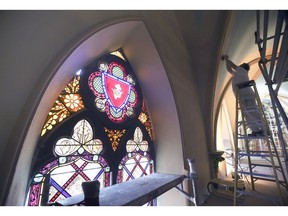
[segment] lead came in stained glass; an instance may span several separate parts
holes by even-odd
[[[120,140],[120,138],[124,135],[126,131],[125,129],[121,131],[122,130],[110,130],[105,127],[105,131],[107,134],[112,145],[113,152],[114,151],[116,151],[118,147]]]
[[[100,58],[86,67],[64,87],[47,116],[46,121],[43,127],[39,144],[40,148],[36,151],[32,170],[31,183],[27,196],[27,205],[45,205],[82,193],[81,185],[83,181],[99,180],[102,188],[109,186],[114,182],[118,183],[154,173],[154,147],[151,139],[152,130],[150,118],[143,101],[142,94],[135,75],[124,54],[119,50]],[[114,160],[119,157],[123,157],[118,167]],[[108,163],[113,163],[111,167]],[[116,172],[116,176],[111,174]],[[46,135],[49,130],[50,134]],[[140,109],[142,104],[142,112]]]
[[[67,156],[72,154],[76,152],[77,150],[81,155],[82,147],[88,152],[92,154],[99,154],[102,150],[103,149],[102,145],[102,141],[98,139],[93,139],[93,131],[91,126],[88,121],[84,120],[81,120],[75,125],[72,136],[71,138],[60,138],[56,143],[55,148],[54,150],[57,155],[62,156]]]
[[[29,207],[30,206],[38,206],[40,204],[41,200],[41,184],[35,184],[30,187],[30,194],[28,202]]]
[[[99,163],[90,163],[80,158],[80,159],[69,165],[59,167],[51,172],[50,185],[49,202],[53,202],[73,196],[77,195],[82,193],[81,185],[83,181],[88,181],[96,179],[100,181],[100,186],[102,189],[105,185],[105,181],[104,170]]]
[[[131,86],[129,83],[110,75],[105,73],[102,73],[102,84],[104,89],[105,97],[109,103],[110,107],[117,113],[122,110],[127,103],[128,100],[131,93]]]
[[[153,173],[153,160],[151,160],[149,155],[147,153],[149,146],[147,141],[143,139],[143,134],[140,128],[136,127],[134,134],[133,139],[128,140],[126,144],[126,150],[128,154],[123,158],[119,166],[119,170],[118,172],[117,179],[118,183],[128,181],[131,179],[139,178],[140,177]]]
[[[146,130],[151,138],[152,140],[153,138],[152,129],[152,125],[149,115],[147,108],[143,99],[142,110],[140,114],[139,114],[138,118],[145,127]]]
[[[106,187],[110,185],[110,169],[107,163],[103,157],[98,156],[94,161],[87,160],[81,157],[72,158],[68,160],[66,165],[60,165],[54,162],[45,166],[47,168],[40,171],[49,177],[49,197],[48,202],[51,203],[82,193],[81,185],[83,181],[99,180],[101,184],[101,188]],[[36,206],[41,204],[43,185],[43,181],[42,174],[37,174],[34,179],[34,184],[31,185],[29,195],[29,199],[27,204],[30,206]],[[42,180],[39,182],[40,178]]]
[[[137,95],[135,88],[135,82],[130,74],[126,76],[126,71],[123,66],[116,62],[111,62],[109,65],[102,61],[99,65],[99,71],[91,73],[88,79],[88,85],[93,93],[96,97],[95,101],[95,105],[98,110],[102,112],[106,111],[108,118],[112,121],[117,123],[125,120],[126,116],[133,117],[134,112],[134,108],[137,104],[138,100]],[[129,112],[126,111],[129,110]]]
[[[47,116],[46,121],[42,129],[41,136],[43,136],[48,132],[46,131],[50,131],[57,125],[72,114],[77,112],[83,109],[84,108],[84,104],[83,103],[82,98],[79,93],[80,86],[79,88],[79,86],[80,76],[76,76],[66,85],[56,101],[55,102]]]
[[[123,158],[119,166],[119,168],[117,178],[117,182],[119,183],[131,180],[131,179],[135,179],[143,176],[151,174],[154,172],[153,167],[153,162],[148,155],[145,156],[140,153],[138,153],[132,152],[134,153],[130,153]]]
[[[68,108],[70,112],[76,112],[82,109],[83,109],[83,105],[81,96],[78,94],[69,94],[67,95],[60,95],[60,97],[64,103],[67,108]]]
[[[141,177],[146,175],[150,172],[147,173],[146,171],[149,165],[149,162],[147,158],[140,155],[141,154],[136,154],[135,156],[130,158],[126,161],[125,166],[124,168],[125,172],[123,172],[123,181],[128,181],[131,179],[133,179]]]
[[[143,139],[143,134],[140,128],[138,126],[135,130],[134,134],[134,138],[133,140],[129,140],[126,145],[126,151],[129,153],[133,152],[135,149],[136,151],[143,150],[141,151],[146,152],[148,149],[148,142],[144,140]]]

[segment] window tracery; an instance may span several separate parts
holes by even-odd
[[[27,205],[44,205],[82,193],[81,182],[98,179],[101,183],[101,187],[105,187],[135,178],[154,173],[154,161],[155,155],[152,137],[152,126],[150,117],[144,101],[140,87],[135,74],[121,49],[109,54],[104,55],[82,69],[81,75],[76,75],[64,88],[48,114],[39,139],[39,147],[35,153],[32,164],[31,181],[27,198]]]

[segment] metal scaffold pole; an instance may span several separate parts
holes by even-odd
[[[288,120],[287,115],[278,97],[278,93],[283,82],[287,82],[288,80],[288,24],[287,26],[288,16],[287,11],[277,11],[277,19],[275,24],[275,28],[274,35],[268,37],[269,19],[269,11],[264,11],[263,14],[259,11],[257,11],[257,30],[255,33],[255,42],[258,46],[259,51],[260,55],[260,60],[258,64],[262,74],[264,78],[269,91],[272,106],[275,118],[276,123],[283,156],[286,169],[286,174],[288,174],[288,157],[286,149],[287,148],[287,144],[284,139],[283,134],[283,128],[281,127],[282,123],[288,128]],[[267,58],[268,55],[267,50],[267,43],[269,40],[273,40],[272,54],[269,53],[271,56],[269,60]]]

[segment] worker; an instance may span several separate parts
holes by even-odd
[[[248,127],[251,131],[251,136],[264,136],[263,129],[263,123],[256,101],[256,97],[255,93],[251,87],[247,87],[239,89],[240,108],[244,111],[248,107],[250,111],[252,109],[250,108],[255,108],[253,112],[249,112],[245,113],[243,117],[244,117]],[[227,55],[223,55],[221,59],[226,61],[226,67],[229,73],[233,76],[232,81],[232,86],[234,94],[236,97],[236,92],[237,84],[243,83],[249,81],[249,77],[248,75],[250,68],[249,64],[245,63],[242,64],[238,66],[230,60],[228,56]]]

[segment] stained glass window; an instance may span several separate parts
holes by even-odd
[[[69,116],[83,109],[84,107],[81,96],[80,97],[79,91],[80,87],[79,86],[80,76],[76,76],[67,84],[49,112],[42,130],[41,135],[42,136],[44,136],[47,132],[48,131],[52,130],[55,126],[61,122]]]
[[[139,178],[140,177],[153,173],[153,161],[147,153],[149,146],[147,141],[143,139],[143,134],[140,128],[138,126],[135,130],[133,139],[128,140],[126,144],[126,150],[127,154],[122,160],[119,166],[117,181],[118,183],[128,181],[131,179]]]
[[[27,199],[27,205],[32,206],[46,205],[82,193],[81,185],[83,181],[99,180],[101,188],[144,176],[154,172],[155,151],[153,141],[152,124],[151,119],[143,98],[140,86],[132,68],[122,50],[120,49],[99,58],[83,68],[81,74],[77,74],[64,88],[48,113],[46,120],[41,132],[38,147],[33,157],[31,177]]]
[[[85,150],[88,152],[92,154],[97,154],[97,155],[101,152],[103,148],[102,145],[102,141],[98,139],[93,139],[93,131],[91,126],[88,121],[85,120],[81,120],[75,125],[73,133],[71,139],[70,137],[66,138],[61,138],[57,141],[55,146],[54,148],[55,154],[61,157],[62,156],[66,156],[71,155],[77,152],[81,155]]]
[[[106,112],[109,119],[114,122],[120,122],[124,121],[128,117],[133,117],[135,112],[135,107],[138,101],[138,97],[137,92],[135,88],[135,82],[132,76],[129,73],[128,75],[126,69],[122,65],[117,62],[111,61],[113,62],[100,62],[96,72],[91,73],[88,79],[88,84],[91,90],[95,96],[95,105],[98,110],[102,112]]]
[[[45,188],[49,191],[49,195],[47,203],[52,203],[56,201],[80,194],[82,192],[81,183],[84,181],[90,181],[98,179],[100,182],[102,187],[110,185],[110,168],[107,162],[103,157],[99,156],[103,148],[102,141],[94,138],[92,127],[88,121],[84,119],[82,119],[75,124],[71,137],[62,137],[55,141],[54,149],[54,154],[58,157],[52,162],[47,164],[35,175],[32,186],[30,189],[30,199],[28,205],[41,204],[42,194],[39,192],[44,190],[45,182],[49,182],[48,188]],[[33,200],[39,200],[36,202]]]
[[[70,164],[64,166],[60,166],[53,170],[50,174],[50,178],[49,199],[49,203],[55,202],[57,200],[61,200],[61,199],[77,195],[82,193],[81,183],[84,181],[90,181],[98,179],[100,182],[102,187],[104,187],[105,183],[105,171],[101,165],[101,164],[87,161],[80,157],[79,159]]]

